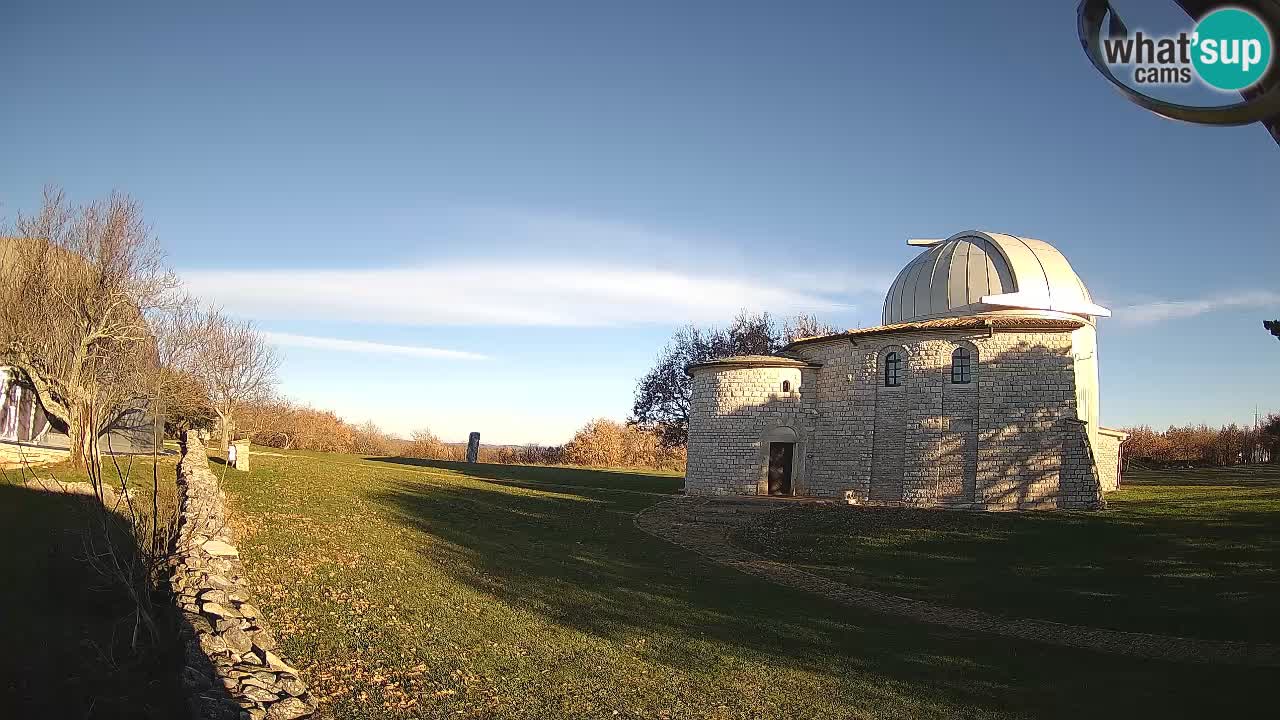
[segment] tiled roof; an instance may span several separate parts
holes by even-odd
[[[689,364],[686,368],[686,373],[692,374],[693,369],[713,367],[792,367],[796,368],[813,367],[821,367],[817,364],[787,357],[768,355],[744,355],[727,357],[700,363]]]
[[[1069,331],[1082,327],[1087,323],[1081,320],[1019,316],[985,315],[952,317],[847,330],[838,334],[802,338],[792,341],[784,350],[798,345],[838,338],[854,338],[873,335],[934,330],[953,330],[991,328],[999,330],[1034,330]]]

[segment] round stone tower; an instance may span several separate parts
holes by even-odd
[[[805,361],[775,356],[738,356],[690,366],[687,370],[693,381],[685,489],[688,494],[713,495],[787,495],[802,494],[804,475],[805,429],[802,425],[801,392],[804,370],[817,367]]]

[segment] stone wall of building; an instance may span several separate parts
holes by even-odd
[[[807,494],[845,498],[853,502],[1006,509],[1051,507],[1088,508],[1101,506],[1099,481],[1085,432],[1077,417],[1075,375],[1071,334],[1066,332],[997,332],[971,331],[900,333],[799,345],[792,354],[822,366],[804,390],[806,405],[815,408],[808,444]],[[951,354],[961,346],[972,352],[973,381],[965,386],[951,383]],[[884,357],[892,349],[904,354],[901,387],[884,387]]]
[[[1107,477],[1107,467],[1114,467],[1114,450],[1099,451],[1090,441],[1089,425],[1079,417],[1077,369],[1071,331],[939,330],[843,338],[797,346],[792,355],[816,366],[807,368],[713,366],[694,370],[686,491],[697,494],[764,494],[769,432],[776,427],[794,428],[797,439],[793,485],[797,494],[843,498],[851,502],[988,509],[1095,508],[1103,506],[1102,491],[1115,483]],[[952,357],[959,347],[970,351],[971,382],[952,383]],[[898,387],[885,386],[885,357],[896,351],[903,362]],[[792,393],[781,393],[782,380],[791,380]]]
[[[60,462],[66,460],[69,456],[69,451],[64,449],[50,448],[0,441],[0,469],[38,466]]]
[[[909,430],[909,416],[911,408],[918,399],[915,387],[911,352],[901,345],[894,343],[877,349],[873,356],[864,357],[864,366],[874,359],[875,374],[875,403],[872,428],[872,459],[869,498],[878,501],[900,501],[904,493],[904,476]],[[892,354],[899,368],[899,386],[888,386],[884,381],[885,369]]]
[[[1100,428],[1097,437],[1097,448],[1096,459],[1100,483],[1103,491],[1108,492],[1118,489],[1120,484],[1121,445],[1126,435],[1110,429]]]
[[[771,431],[792,429],[797,439],[793,459],[793,486],[800,495],[805,485],[805,442],[812,414],[802,407],[802,369],[790,367],[709,367],[694,370],[685,487],[686,493],[706,495],[763,495],[766,484],[768,437]],[[790,384],[790,391],[782,391],[784,381]]]
[[[225,497],[208,465],[205,447],[195,433],[188,432],[184,442],[183,455],[178,468],[179,512],[178,536],[170,584],[185,620],[186,666],[183,671],[183,684],[190,694],[192,717],[197,720],[290,720],[311,716],[316,707],[299,673],[277,654],[277,645],[246,584],[232,532],[226,524]]]
[[[982,377],[979,383],[980,420],[977,481],[977,500],[985,509],[1005,509],[1069,507],[1075,508],[1096,507],[1101,499],[1092,468],[1084,426],[1080,423],[1076,404],[1075,371],[1070,333],[1038,332],[998,332],[987,338],[978,339]]]

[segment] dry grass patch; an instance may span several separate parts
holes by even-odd
[[[227,472],[227,490],[255,532],[240,544],[247,571],[289,655],[301,661],[325,712],[335,718],[733,718],[1046,717],[1248,714],[1268,690],[1274,671],[1178,665],[1134,660],[917,625],[849,609],[704,562],[635,529],[633,514],[679,488],[680,479],[671,475],[487,465],[411,464],[359,457],[305,453],[255,459],[254,473]]]

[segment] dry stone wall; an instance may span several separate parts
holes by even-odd
[[[185,620],[186,662],[182,679],[188,693],[193,720],[294,720],[311,716],[316,706],[298,672],[278,654],[276,641],[247,588],[232,531],[226,524],[225,496],[208,464],[205,447],[197,435],[189,432],[184,439],[183,454],[177,471],[180,506],[177,546],[170,583]]]

